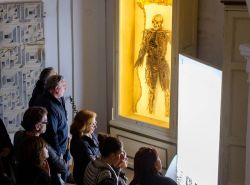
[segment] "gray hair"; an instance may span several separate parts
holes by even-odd
[[[49,77],[46,81],[45,85],[45,89],[49,91],[50,90],[52,90],[56,88],[61,80],[63,80],[63,76],[61,75],[53,75]]]

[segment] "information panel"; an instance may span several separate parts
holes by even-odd
[[[179,55],[179,76],[178,99],[178,132],[177,165],[177,180],[179,185],[218,185],[218,173],[219,151],[220,116],[221,102],[222,71],[214,68],[187,56]]]

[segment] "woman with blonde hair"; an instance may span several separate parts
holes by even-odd
[[[70,145],[70,150],[72,157],[73,155],[74,164],[73,173],[74,179],[77,185],[83,185],[83,177],[85,169],[88,164],[91,160],[95,160],[96,158],[99,154],[99,145],[96,134],[95,135],[94,131],[97,127],[97,123],[96,119],[97,115],[95,112],[89,110],[83,109],[78,112],[74,118],[73,122],[70,129],[70,133],[72,134],[72,137]]]

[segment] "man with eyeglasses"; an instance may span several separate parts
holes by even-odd
[[[66,88],[66,83],[62,76],[60,75],[51,75],[47,80],[45,84],[45,91],[41,96],[36,99],[35,104],[37,106],[41,106],[46,108],[48,112],[48,123],[46,132],[42,135],[46,142],[51,145],[56,152],[58,156],[59,156],[65,160],[66,162],[70,160],[70,155],[67,148],[68,142],[68,131],[67,116],[67,112],[65,106],[64,95]],[[65,182],[67,177],[62,177]],[[58,184],[53,184],[56,185]]]

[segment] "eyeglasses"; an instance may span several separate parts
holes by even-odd
[[[46,119],[45,121],[41,121],[42,124],[48,124],[48,121]]]

